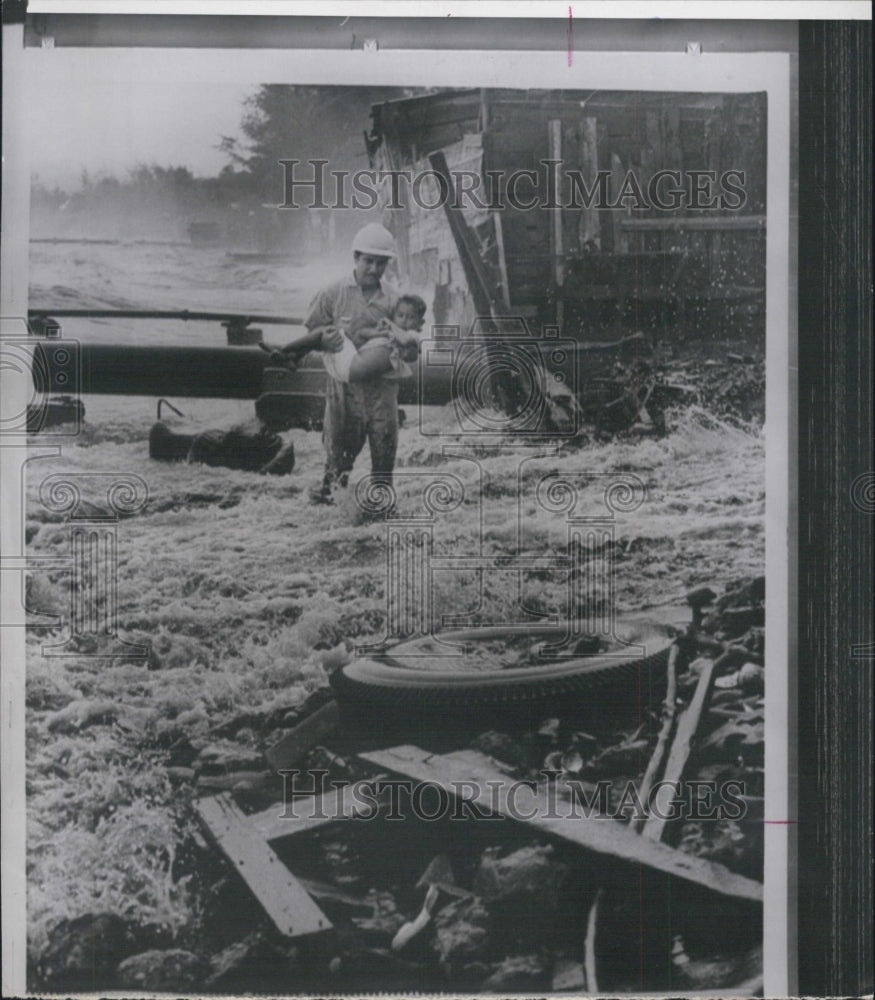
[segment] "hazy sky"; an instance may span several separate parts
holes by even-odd
[[[222,135],[239,135],[243,101],[258,85],[230,82],[161,80],[160,63],[156,63],[154,79],[145,80],[140,72],[128,77],[115,71],[108,76],[100,70],[101,51],[55,51],[49,54],[36,49],[28,97],[31,171],[44,185],[77,188],[83,169],[92,174],[108,173],[120,176],[140,163],[187,167],[196,175],[215,175],[228,160],[215,148]]]

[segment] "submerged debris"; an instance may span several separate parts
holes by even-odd
[[[176,948],[164,950],[151,950],[130,957],[121,962],[118,968],[118,982],[123,987],[148,991],[177,990],[194,987],[203,982],[208,968],[204,959],[186,950]]]
[[[492,947],[490,935],[491,929],[491,919],[490,914],[483,901],[475,897],[454,901],[438,912],[435,918],[435,948],[442,963],[451,970],[453,966],[488,957]]]
[[[72,920],[62,919],[53,929],[40,957],[37,970],[40,979],[48,986],[56,985],[66,991],[89,990],[96,979],[107,984],[118,984],[117,971],[118,964],[136,951],[142,938],[136,925],[111,913],[84,914]]]

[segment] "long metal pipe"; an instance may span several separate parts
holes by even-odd
[[[269,314],[182,310],[147,310],[34,308],[28,310],[28,316],[38,318],[124,318],[147,319],[171,319],[185,321],[223,321],[228,322],[271,324],[303,326],[304,318]]]
[[[79,343],[78,393],[213,398],[257,399],[264,391],[263,373],[270,364],[270,355],[260,348],[241,346],[181,346]],[[414,376],[399,382],[399,401],[404,404],[419,403],[420,387],[425,405],[442,405],[452,400],[454,391],[466,392],[477,378],[477,366],[491,364],[483,341],[447,341],[440,351],[427,350],[428,355],[414,367]],[[584,376],[581,363],[584,355],[615,354],[633,364],[645,362],[653,352],[644,337],[639,334],[615,342],[577,343],[572,351],[563,351],[562,367],[567,378],[575,368]],[[54,377],[57,353],[52,338],[34,340],[33,382],[38,391],[75,393],[77,378],[68,360],[63,367],[66,378],[63,388]],[[323,393],[327,375],[322,367],[313,362],[291,373],[282,390],[311,396]],[[556,351],[548,339],[537,346],[542,355]],[[577,378],[572,376],[569,386],[577,385]],[[512,358],[512,345],[505,345]],[[553,362],[548,371],[558,370]]]
[[[263,351],[240,347],[160,346],[85,343],[79,346],[83,393],[180,396],[188,397],[254,399],[260,394],[265,358]]]
[[[255,399],[262,394],[264,369],[270,366],[269,355],[260,349],[243,347],[160,346],[82,343],[78,345],[79,361],[79,392],[83,394],[106,394],[214,398]],[[428,366],[422,370],[422,382],[427,403],[440,406],[450,401],[452,394],[452,372],[449,368]],[[323,394],[327,375],[323,368],[313,365],[292,372],[285,387],[290,393]],[[52,380],[52,340],[35,343],[32,373],[35,386],[45,391],[60,391]],[[416,403],[419,397],[420,374],[416,371],[413,377],[402,381],[399,387],[399,401],[405,404]],[[68,382],[63,391],[70,392],[74,387]]]

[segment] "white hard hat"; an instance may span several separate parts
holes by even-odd
[[[396,255],[393,235],[385,227],[376,223],[372,223],[363,227],[356,235],[352,244],[352,251],[382,257],[392,258]]]

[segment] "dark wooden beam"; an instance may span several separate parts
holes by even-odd
[[[621,861],[642,866],[695,883],[722,894],[756,902],[762,902],[763,888],[760,883],[732,872],[722,865],[682,852],[640,836],[629,826],[605,817],[577,815],[572,819],[562,815],[543,790],[532,791],[531,786],[514,782],[484,755],[473,751],[464,751],[438,756],[415,746],[407,745],[360,755],[361,759],[415,780],[434,784],[454,798],[461,789],[473,793],[470,798],[481,810],[516,820],[540,833],[552,835],[590,851]],[[513,783],[516,788],[513,803],[509,801],[509,789]]]

